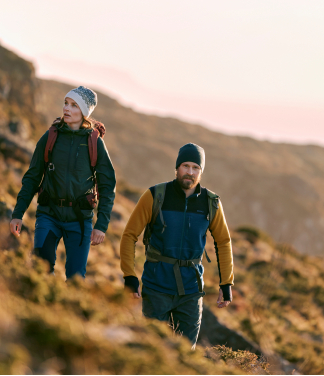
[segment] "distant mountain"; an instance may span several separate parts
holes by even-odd
[[[246,137],[227,136],[223,134],[211,131],[200,126],[183,122],[176,119],[142,114],[125,107],[106,95],[98,93],[99,104],[94,113],[95,118],[105,123],[107,130],[105,140],[113,162],[117,170],[117,177],[125,179],[131,184],[143,189],[162,181],[173,179],[175,165],[178,149],[187,142],[193,142],[203,147],[206,152],[206,167],[201,183],[220,195],[224,205],[228,223],[232,228],[246,223],[257,226],[268,232],[276,241],[289,242],[304,253],[318,255],[323,253],[324,213],[324,148],[310,145],[305,146],[261,141]],[[41,93],[38,97],[38,108],[46,117],[49,125],[55,117],[61,115],[62,100],[72,86],[55,81],[39,80]]]
[[[188,122],[202,124],[212,130],[229,134],[249,136],[274,141],[304,143],[312,143],[324,145],[324,135],[321,131],[324,118],[324,107],[317,104],[312,105],[305,103],[281,103],[261,102],[249,100],[236,100],[228,98],[213,98],[207,95],[205,98],[198,95],[174,93],[170,90],[164,91],[151,88],[141,84],[125,71],[106,66],[97,65],[95,59],[91,62],[82,62],[65,58],[60,56],[44,56],[37,56],[37,63],[39,67],[38,73],[40,78],[49,78],[74,85],[78,85],[81,77],[83,84],[94,88],[117,100],[126,107],[130,106],[137,111],[160,116],[168,116],[175,117]]]
[[[117,172],[117,177],[142,190],[161,181],[173,179],[175,163],[179,147],[188,142],[195,142],[206,149],[206,167],[201,183],[221,195],[229,225],[233,228],[245,224],[254,225],[265,230],[277,241],[290,243],[303,252],[309,254],[323,254],[324,214],[324,148],[317,146],[305,146],[264,142],[245,137],[227,136],[196,125],[183,122],[176,119],[142,114],[123,106],[114,99],[99,93],[99,104],[94,113],[95,117],[104,122],[107,128],[105,140]],[[60,115],[64,96],[71,87],[59,82],[36,79],[33,65],[11,52],[0,46],[0,151],[7,156],[15,155],[22,163],[28,161],[38,138],[46,130],[53,119]]]

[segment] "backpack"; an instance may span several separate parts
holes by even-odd
[[[93,175],[95,185],[94,192],[94,198],[96,202],[98,198],[99,200],[99,195],[97,183],[95,167],[97,162],[97,139],[104,136],[105,132],[105,128],[103,124],[97,121],[91,133],[89,133],[88,140],[88,145],[90,160],[91,168]],[[45,148],[44,155],[45,166],[44,175],[45,177],[45,172],[48,166],[50,171],[55,168],[51,161],[51,156],[55,143],[57,139],[58,131],[56,125],[62,121],[60,117],[54,120],[52,125],[49,129],[49,133],[47,141]]]
[[[93,209],[97,206],[99,195],[95,168],[97,160],[97,141],[99,136],[103,137],[105,133],[105,129],[103,124],[99,122],[95,123],[95,126],[89,134],[88,139],[88,145],[91,167],[94,183],[94,188],[93,192],[83,196],[81,196],[72,202],[64,202],[67,200],[58,198],[55,186],[54,184],[53,186],[56,198],[51,198],[46,190],[41,189],[45,176],[47,170],[48,170],[50,182],[51,180],[51,175],[55,168],[54,164],[52,162],[52,154],[55,143],[57,139],[58,131],[57,125],[61,123],[61,118],[57,118],[49,129],[48,139],[45,148],[44,155],[45,167],[42,180],[38,189],[38,198],[37,202],[41,205],[50,206],[60,220],[60,214],[57,210],[57,206],[61,207],[66,206],[71,206],[77,217],[81,230],[81,240],[79,245],[81,246],[84,236],[84,217],[81,209]]]
[[[167,226],[164,221],[161,208],[163,204],[165,195],[166,187],[167,183],[166,182],[155,185],[155,193],[152,208],[152,218],[150,223],[146,226],[143,238],[143,242],[146,248],[146,250],[150,243],[150,239],[153,231],[153,226],[155,222],[158,215],[159,215],[163,226],[162,234]],[[216,214],[216,212],[219,207],[219,196],[210,190],[206,189],[207,193],[209,213],[207,218],[209,222],[209,226],[210,226]],[[207,254],[206,249],[205,251],[206,257],[209,263],[211,262]]]

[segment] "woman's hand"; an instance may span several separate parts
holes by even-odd
[[[105,237],[105,233],[99,230],[95,229],[93,229],[91,236],[91,245],[97,245],[103,242]]]
[[[20,235],[22,224],[22,220],[18,219],[12,219],[10,223],[10,230],[12,234],[16,237],[19,237]]]

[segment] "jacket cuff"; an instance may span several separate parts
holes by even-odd
[[[220,288],[222,289],[224,301],[230,301],[231,303],[232,299],[232,296],[231,285],[227,284],[229,285],[221,285]]]
[[[138,293],[139,282],[138,278],[134,276],[126,276],[125,278],[124,276],[125,282],[125,288],[127,287],[132,290],[132,292]]]
[[[14,211],[11,217],[13,219],[18,219],[22,220],[23,216],[24,215],[20,213],[16,213]]]
[[[104,233],[106,233],[106,232],[108,228],[107,226],[104,226],[97,222],[94,227],[94,229],[101,231]]]

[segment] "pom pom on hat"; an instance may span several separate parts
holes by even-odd
[[[78,88],[73,89],[69,92],[66,94],[65,98],[68,97],[74,100],[78,105],[84,117],[89,117],[95,108],[97,104],[97,94],[92,90],[83,86],[79,86]]]

